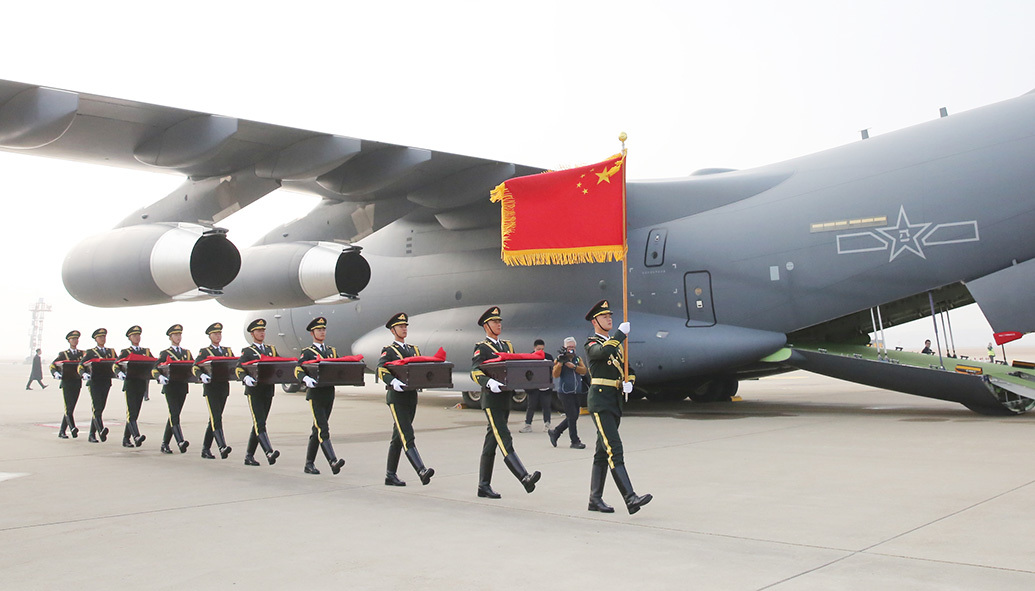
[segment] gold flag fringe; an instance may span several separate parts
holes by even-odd
[[[505,182],[498,185],[490,194],[490,202],[501,202],[501,234],[502,244],[505,249],[510,236],[516,228],[515,201]]]
[[[502,258],[505,264],[522,266],[554,264],[559,265],[590,263],[601,263],[621,260],[625,256],[626,250],[622,245],[607,245],[602,246],[556,249],[533,249],[517,251],[508,251],[505,247],[502,251]]]

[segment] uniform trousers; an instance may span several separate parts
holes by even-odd
[[[207,401],[210,417],[208,428],[206,430],[206,436],[214,430],[222,429],[222,416],[229,393],[229,384],[225,382],[205,384],[203,387],[203,394]]]
[[[102,418],[102,414],[106,406],[109,391],[112,383],[108,380],[101,381],[91,380],[89,384],[89,388],[91,399],[91,407],[93,420],[96,422],[96,428],[99,430],[103,428]]]
[[[619,433],[619,428],[621,417],[613,413],[604,411],[591,413],[597,430],[597,438],[594,456],[594,466],[607,464],[611,469],[624,465],[624,458],[622,442]]]
[[[65,414],[66,419],[70,428],[75,428],[73,414],[79,398],[81,390],[81,381],[76,380],[72,381],[62,381],[61,385],[63,394]]]
[[[509,391],[504,391],[500,393],[492,393],[482,389],[482,405],[488,421],[487,432],[483,444],[482,457],[493,457],[498,446],[505,458],[514,451],[511,434],[507,424],[510,412],[510,402],[513,392]]]
[[[266,432],[266,421],[271,408],[273,397],[273,393],[253,392],[248,395],[249,405],[253,420],[253,433],[257,435]]]
[[[334,397],[334,387],[328,388],[311,388],[309,391],[309,401],[313,417],[313,425],[310,438],[316,438],[320,443],[330,440],[329,425],[329,417],[333,409]]]
[[[563,406],[565,414],[565,418],[560,422],[554,430],[559,437],[567,428],[572,444],[579,441],[576,424],[580,414],[580,408],[578,400],[578,394],[572,393],[571,394],[559,393],[558,396]]]

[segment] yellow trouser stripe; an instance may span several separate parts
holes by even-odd
[[[485,409],[490,425],[492,429],[499,448],[503,454],[504,458],[508,456],[508,453],[502,441],[495,423],[490,409]]]
[[[397,414],[394,403],[393,404],[389,404],[397,430],[399,434],[403,444],[403,449],[408,449],[408,444],[407,442],[399,420]]]
[[[322,443],[323,442],[321,429],[319,427],[315,412],[314,404],[311,398],[309,401],[312,414],[313,418],[313,424],[317,431],[318,440]]]
[[[213,431],[215,430],[214,419],[214,412],[212,409],[211,400],[211,396],[206,396],[205,398],[209,410],[210,420],[210,427]]]
[[[615,468],[612,457],[612,450],[601,423],[599,413],[594,413],[595,424],[602,439],[608,456],[608,463],[611,469]]]
[[[253,421],[253,431],[257,436],[258,432],[257,418],[256,418],[252,404],[251,396],[245,396],[248,400],[249,408]]]

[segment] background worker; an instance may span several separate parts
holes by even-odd
[[[581,357],[576,354],[577,341],[574,337],[570,336],[565,338],[562,349],[554,364],[552,372],[557,389],[558,395],[564,409],[565,417],[556,428],[549,430],[548,434],[551,444],[556,448],[559,437],[568,429],[570,440],[570,447],[576,449],[583,449],[587,446],[579,439],[576,426],[580,413],[579,397],[584,391],[583,376],[589,372]]]

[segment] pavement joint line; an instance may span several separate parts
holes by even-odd
[[[757,591],[764,590],[822,569],[857,555],[863,554],[944,564],[951,564],[998,571],[1011,572],[1018,572],[1028,574],[1035,574],[1034,571],[960,562],[931,559],[878,552],[871,552],[872,549],[904,536],[963,513],[1006,495],[1017,491],[1035,484],[1035,481],[1031,481],[1000,493],[953,512],[869,546],[856,551],[823,565],[802,572],[761,588]]]

